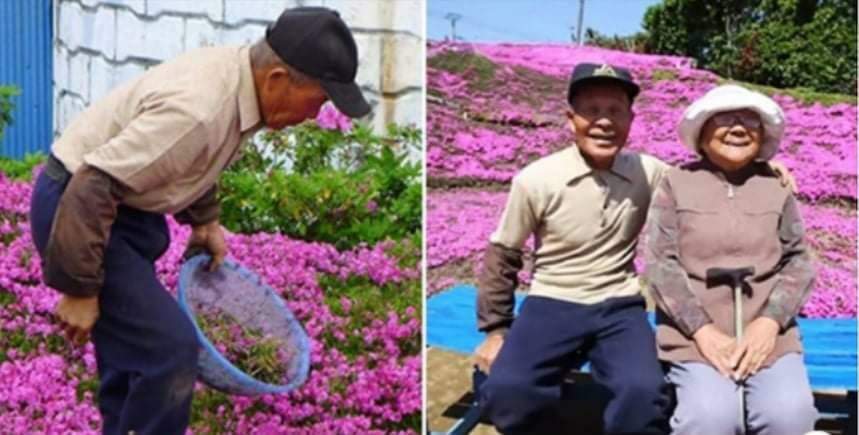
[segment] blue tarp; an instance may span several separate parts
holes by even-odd
[[[857,319],[798,319],[805,350],[805,360],[813,388],[817,390],[826,389],[840,389],[857,390]],[[427,342],[429,346],[438,347],[462,353],[471,353],[483,338],[483,334],[477,331],[476,320],[476,289],[469,285],[458,285],[431,297],[427,302]],[[516,294],[516,307],[517,313],[525,294]],[[652,313],[649,321],[654,322]]]

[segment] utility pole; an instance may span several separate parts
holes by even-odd
[[[451,41],[457,41],[456,30],[456,21],[462,18],[462,14],[453,13],[449,13],[445,15],[445,19],[450,20],[451,24]]]
[[[577,39],[579,46],[583,45],[582,33],[583,25],[583,18],[584,12],[585,0],[580,0],[578,18],[577,35]]]

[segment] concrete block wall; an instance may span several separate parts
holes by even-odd
[[[357,80],[374,108],[370,122],[381,132],[388,123],[424,125],[423,101],[424,29],[424,0],[54,0],[55,20],[54,65],[54,133],[58,135],[75,115],[118,85],[142,73],[148,68],[193,48],[214,45],[234,45],[254,42],[263,36],[265,28],[287,7],[306,6],[326,6],[337,10],[353,31],[359,49],[360,63]]]

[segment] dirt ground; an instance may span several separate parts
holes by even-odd
[[[435,348],[427,348],[427,419],[429,431],[446,432],[464,413],[471,400],[470,394],[472,383],[471,379],[472,365],[470,358],[466,355]],[[491,425],[481,424],[471,433],[475,435],[499,435]]]

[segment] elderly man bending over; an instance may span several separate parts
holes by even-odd
[[[198,49],[150,69],[140,77],[116,89],[80,114],[54,144],[45,170],[38,178],[33,192],[31,215],[33,239],[43,262],[44,283],[63,293],[56,312],[72,339],[85,340],[92,329],[100,381],[98,400],[105,434],[183,434],[187,428],[199,349],[192,324],[156,278],[154,263],[170,245],[165,216],[168,212],[193,228],[188,248],[203,248],[213,255],[212,268],[217,267],[226,254],[215,189],[220,173],[240,155],[240,144],[263,125],[278,129],[315,117],[321,105],[329,98],[345,115],[362,116],[370,109],[356,84],[357,50],[350,31],[334,11],[322,8],[300,8],[285,11],[261,41],[250,47],[221,47]]]

